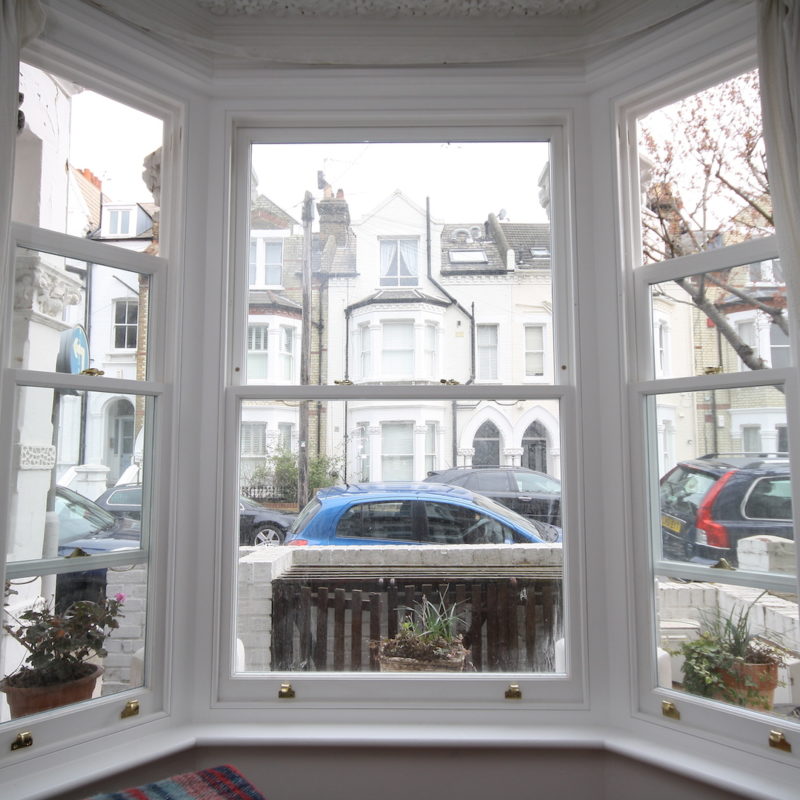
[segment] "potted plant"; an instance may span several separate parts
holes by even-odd
[[[684,643],[680,651],[684,658],[684,689],[690,693],[722,700],[737,705],[764,710],[772,710],[774,690],[778,684],[778,668],[782,663],[782,655],[776,648],[754,636],[750,630],[749,617],[751,609],[762,595],[744,608],[735,608],[726,616],[718,612],[704,621],[706,628],[697,639]]]
[[[34,713],[91,698],[97,680],[103,672],[103,667],[88,660],[92,658],[103,658],[108,654],[103,645],[111,631],[119,627],[120,609],[126,597],[122,593],[98,602],[84,600],[73,602],[63,613],[55,614],[42,600],[16,617],[9,615],[13,622],[4,624],[4,630],[28,651],[23,666],[0,681],[0,690],[6,694],[12,718]]]
[[[463,671],[466,667],[468,651],[463,645],[461,634],[456,631],[460,620],[456,604],[448,605],[442,595],[436,603],[423,595],[421,601],[413,607],[402,621],[395,638],[383,640],[378,644],[380,671]]]

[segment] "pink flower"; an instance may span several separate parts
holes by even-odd
[[[119,593],[115,594],[114,598],[118,603],[122,603],[126,600],[126,595],[122,593]]]

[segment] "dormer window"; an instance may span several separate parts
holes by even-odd
[[[381,239],[380,244],[380,286],[416,286],[418,282],[418,239]]]
[[[108,210],[108,235],[115,236],[127,236],[133,234],[133,222],[134,216],[131,208],[117,208]]]

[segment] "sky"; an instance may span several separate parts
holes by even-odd
[[[398,189],[423,209],[429,196],[433,218],[447,222],[482,223],[491,211],[497,215],[505,208],[505,218],[513,222],[547,222],[547,216],[538,201],[540,173],[548,160],[549,146],[545,143],[519,142],[410,143],[406,144],[359,142],[348,144],[255,145],[253,149],[253,165],[258,181],[258,190],[300,221],[302,202],[306,189],[318,199],[323,195],[317,184],[317,170],[322,170],[334,190],[343,189],[354,222],[372,210]],[[141,178],[143,158],[162,144],[162,121],[89,91],[84,91],[72,97],[71,161],[77,168],[88,168],[103,181],[103,191],[112,202],[152,202],[152,198]]]
[[[160,120],[89,91],[84,91],[73,96],[70,144],[70,162],[79,169],[89,168],[101,180],[104,194],[113,202],[152,202],[152,196],[141,179],[143,158],[159,147],[163,139],[163,124]]]
[[[258,180],[258,193],[265,195],[299,221],[305,191],[309,190],[316,199],[322,196],[317,183],[317,172],[321,169],[334,192],[343,189],[354,222],[371,211],[396,190],[400,190],[422,209],[430,196],[432,217],[445,222],[482,223],[489,214],[506,210],[506,219],[515,222],[547,222],[547,217],[539,202],[539,176],[548,159],[548,144],[523,142],[485,143],[410,143],[404,144],[359,142],[350,144],[254,145],[252,161]]]

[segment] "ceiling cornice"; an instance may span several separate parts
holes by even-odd
[[[195,0],[197,5],[219,15],[241,16],[265,15],[279,17],[487,17],[573,15],[593,10],[598,4],[598,0],[326,0],[322,2],[318,0]]]

